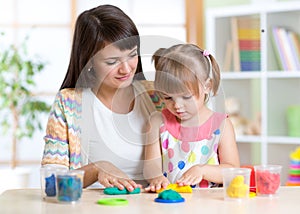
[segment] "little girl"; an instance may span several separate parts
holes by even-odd
[[[239,157],[236,143],[234,130],[231,122],[226,114],[215,112],[208,108],[206,104],[209,99],[210,95],[215,96],[218,90],[220,82],[220,72],[219,67],[212,55],[196,46],[191,44],[179,44],[166,49],[160,49],[155,52],[152,58],[155,66],[156,72],[154,84],[155,89],[164,101],[165,107],[162,112],[151,116],[148,126],[147,143],[145,150],[145,154],[144,175],[149,184],[145,191],[156,191],[162,188],[166,188],[169,183],[176,183],[180,186],[189,185],[193,187],[212,187],[222,183],[222,178],[221,169],[228,167],[239,167]]]

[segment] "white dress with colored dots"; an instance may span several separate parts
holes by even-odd
[[[163,155],[163,173],[168,178],[171,183],[175,183],[185,172],[193,166],[199,164],[208,164],[217,165],[219,164],[218,155],[218,146],[221,135],[220,127],[223,123],[224,119],[228,117],[226,114],[215,112],[213,114],[205,123],[200,126],[194,127],[182,127],[177,121],[175,116],[171,112],[166,109],[162,110],[163,119],[163,123],[160,129],[161,144]],[[216,186],[216,184],[202,180],[196,187],[209,187]]]

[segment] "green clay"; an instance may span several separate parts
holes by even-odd
[[[169,189],[167,190],[165,190],[160,193],[159,192],[158,198],[168,200],[175,200],[180,199],[182,198],[180,194],[177,192],[173,190]]]
[[[136,194],[140,193],[140,188],[136,188],[131,192],[130,192],[126,189],[125,188],[122,190],[121,190],[116,187],[108,187],[104,189],[104,194],[111,195],[115,195],[130,194]]]

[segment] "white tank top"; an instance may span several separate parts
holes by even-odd
[[[145,126],[151,112],[155,111],[155,108],[148,94],[145,90],[142,84],[137,81],[134,82],[135,104],[133,110],[126,114],[122,114],[114,113],[103,104],[94,94],[90,89],[86,89],[83,91],[82,104],[82,115],[81,138],[82,145],[81,150],[83,160],[83,164],[104,160],[109,161],[128,175],[132,180],[144,180],[143,175],[143,167],[145,136]]]

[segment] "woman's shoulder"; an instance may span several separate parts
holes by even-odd
[[[149,80],[140,80],[140,82],[139,80],[140,84],[142,84],[146,90],[149,90],[154,91],[154,82]]]
[[[148,93],[148,94],[151,99],[151,100],[155,106],[156,110],[161,111],[163,109],[164,105],[164,104],[157,93],[154,88],[154,82],[149,80],[137,80],[135,84],[142,86],[143,90]]]
[[[66,97],[70,97],[76,95],[74,94],[82,93],[82,89],[70,88],[66,88],[59,90],[58,93],[59,94],[62,96]]]
[[[133,83],[133,84],[135,87],[136,88],[141,91],[147,91],[149,93],[153,93],[154,91],[154,85],[153,81],[145,80],[135,80]]]
[[[60,97],[64,99],[74,99],[79,95],[81,96],[83,90],[82,89],[70,88],[66,88],[59,90],[56,95],[58,97]]]
[[[59,90],[56,95],[55,99],[55,103],[59,103],[59,105],[65,105],[72,106],[76,105],[76,106],[81,104],[82,96],[82,89],[70,88],[65,88],[60,90]]]

